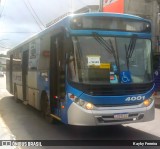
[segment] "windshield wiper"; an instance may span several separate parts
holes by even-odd
[[[113,44],[110,38],[109,41],[104,40],[104,38],[102,36],[95,32],[93,32],[93,36],[98,43],[109,53],[112,55],[113,55],[117,68],[119,68],[119,63],[118,59],[116,55],[116,49],[114,49]],[[119,69],[118,70],[119,72]]]
[[[136,43],[137,37],[136,35],[133,35],[130,40],[130,42],[128,48],[127,47],[126,43],[125,46],[126,55],[127,67],[129,71],[129,60],[132,56],[133,52],[134,52]]]
[[[113,50],[110,44],[110,42],[109,44],[106,40],[102,39],[104,38],[102,37],[97,33],[96,34],[94,31],[93,36],[96,40],[96,42],[97,40],[99,44],[100,42],[100,44],[103,48],[107,50],[108,53],[113,54]]]

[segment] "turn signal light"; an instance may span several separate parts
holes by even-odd
[[[63,105],[60,107],[63,109],[66,107]]]

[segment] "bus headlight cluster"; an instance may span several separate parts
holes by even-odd
[[[147,107],[152,103],[153,99],[152,95],[149,99],[145,99],[143,102],[143,104],[146,108]]]
[[[68,93],[69,98],[78,105],[84,108],[85,109],[89,110],[93,110],[94,109],[94,105],[93,104],[83,100],[74,95],[70,93]]]

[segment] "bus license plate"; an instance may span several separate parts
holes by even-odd
[[[124,113],[126,114],[115,114],[114,117],[116,119],[124,119],[128,118],[128,114]]]

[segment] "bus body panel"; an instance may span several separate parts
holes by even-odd
[[[36,89],[28,88],[28,104],[33,107],[34,107],[38,110],[41,110],[40,106],[39,97],[39,91]]]
[[[153,92],[153,88],[147,92],[143,94],[128,95],[118,96],[93,96],[86,94],[79,90],[73,87],[67,83],[67,74],[65,80],[65,99],[57,98],[60,102],[59,108],[56,109],[52,103],[55,100],[53,96],[57,96],[50,93],[52,92],[50,87],[55,82],[51,82],[51,78],[50,74],[51,70],[50,62],[51,49],[53,52],[52,43],[52,38],[57,38],[60,32],[64,35],[64,39],[72,36],[77,36],[79,35],[84,36],[93,35],[93,32],[97,32],[99,34],[103,36],[124,37],[130,37],[134,34],[141,38],[151,39],[151,34],[147,32],[148,33],[134,32],[111,31],[99,30],[72,30],[69,25],[71,20],[73,16],[72,15],[65,18],[38,34],[26,41],[22,43],[13,49],[8,52],[9,61],[7,65],[7,70],[6,74],[7,82],[7,89],[10,93],[14,94],[15,89],[17,89],[18,98],[23,101],[25,100],[28,104],[37,109],[42,111],[41,106],[42,94],[44,93],[47,95],[49,103],[51,106],[51,113],[56,110],[55,115],[59,117],[63,123],[67,124],[88,126],[105,125],[124,124],[124,123],[149,121],[154,119],[154,100],[147,108],[142,106],[142,98],[138,98],[141,97],[150,98]],[[69,92],[73,94],[79,98],[92,103],[96,105],[104,105],[104,107],[98,107],[94,110],[87,110],[79,106],[71,100],[68,96]],[[86,14],[81,14],[78,16],[107,16],[114,17],[127,18],[135,20],[147,21],[147,20],[134,16],[130,15],[101,13],[90,13]],[[12,61],[18,60],[22,63],[23,53],[28,52],[28,69],[26,68],[27,73],[23,79],[24,75],[20,66],[16,72],[12,67],[15,65]],[[113,118],[115,114],[122,114],[124,113],[131,114],[135,116],[130,120],[119,121],[117,119]],[[126,100],[129,96],[129,98],[135,97],[137,100],[127,102]],[[23,83],[25,78],[25,92],[24,93]],[[124,106],[128,102],[131,106]],[[111,105],[113,106],[105,107],[105,104]],[[26,99],[23,98],[25,93],[26,91]],[[107,121],[107,116],[112,121]],[[53,70],[53,74],[54,72],[57,70]],[[113,105],[119,105],[118,107]],[[10,60],[12,63],[11,65]]]
[[[114,96],[93,96],[85,94],[84,93],[80,96],[79,97],[79,98],[84,100],[88,102],[90,102],[96,105],[104,105],[106,104],[115,106],[113,105],[122,105],[123,107],[123,104],[133,104],[133,105],[137,103],[143,102],[146,99],[150,98],[152,95],[154,91],[154,86],[151,90],[146,93],[142,94],[128,95],[116,96],[112,95]]]
[[[95,110],[89,111],[82,108],[78,106],[74,103],[69,107],[68,112],[68,124],[72,125],[89,126],[95,126],[100,125],[98,126],[109,125],[113,125],[131,123],[144,122],[153,120],[154,118],[155,109],[154,108],[154,100],[149,107],[137,108],[132,108],[132,106],[128,107],[121,107],[116,109],[113,107],[110,109],[104,110],[106,109],[100,110]],[[128,117],[123,119],[123,120],[114,118],[114,115],[118,115],[119,114],[126,114],[130,115]]]
[[[129,97],[137,97],[144,96],[146,100],[147,99],[151,97],[154,91],[154,85],[151,90],[144,94],[134,95],[129,95],[131,96],[126,95],[122,96],[93,96],[82,93],[79,91],[74,89],[68,85],[68,89],[67,92],[70,93],[75,93],[74,95],[78,97],[78,98],[88,102],[93,103],[94,106],[95,104],[96,109],[94,110],[87,110],[79,106],[72,101],[71,100],[68,96],[68,100],[70,100],[70,103],[68,110],[68,114],[66,115],[68,118],[68,124],[75,125],[87,126],[87,125],[91,126],[102,125],[111,125],[120,124],[141,122],[150,121],[154,119],[154,112],[155,114],[154,107],[154,99],[152,102],[150,106],[148,107],[144,107],[143,104],[143,99],[139,100],[129,101],[129,102],[125,100]],[[115,114],[122,114],[125,113],[135,115],[127,118],[123,121],[117,120],[114,117]],[[106,118],[106,122],[103,122],[105,120],[101,119],[104,117],[109,117],[107,118]],[[139,119],[137,118],[142,117],[144,118]],[[102,121],[102,122],[98,122],[101,121]]]
[[[13,90],[15,90],[16,88],[17,92],[17,98],[21,100],[23,100],[22,86],[22,73],[17,71],[18,72],[14,72],[12,73],[13,77],[12,75],[13,79]]]

